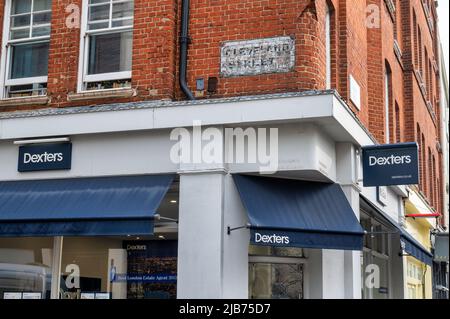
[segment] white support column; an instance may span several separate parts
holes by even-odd
[[[224,172],[215,172],[191,173],[181,173],[180,180],[178,254],[178,264],[177,297],[181,299],[187,298],[196,299],[222,298],[223,248],[222,242],[224,234],[223,212],[224,206],[223,198],[224,186]]]
[[[337,180],[340,184],[356,216],[359,221],[360,215],[360,208],[359,199],[360,189],[358,185],[359,173],[359,158],[357,155],[357,151],[354,145],[350,143],[336,143],[337,175]],[[361,289],[362,285],[361,278],[361,251],[344,251],[344,275],[345,299],[361,299]]]
[[[53,242],[52,264],[51,285],[51,299],[59,299],[60,288],[61,272],[62,251],[63,247],[63,239],[62,235],[57,237],[54,237]]]
[[[180,180],[179,231],[178,238],[178,276],[177,297],[194,299],[223,298],[244,299],[248,298],[248,259],[249,229],[240,229],[227,234],[227,227],[239,227],[247,224],[247,216],[231,175],[222,171],[181,173]]]

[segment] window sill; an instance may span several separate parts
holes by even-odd
[[[30,97],[24,97],[8,98],[0,99],[0,106],[16,106],[21,105],[19,106],[26,105],[44,105],[48,104],[50,100],[49,97],[45,96],[34,96]]]
[[[77,101],[83,101],[95,99],[114,98],[122,98],[133,97],[137,95],[136,90],[131,88],[121,88],[119,89],[108,89],[104,90],[86,91],[78,93],[69,93],[66,99],[70,102]]]

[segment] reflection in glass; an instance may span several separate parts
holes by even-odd
[[[33,297],[40,297],[42,299],[49,299],[51,287],[51,273],[53,242],[53,238],[0,238],[0,299],[10,296],[14,293],[20,293],[24,296]]]
[[[110,34],[92,35],[90,39],[88,74],[97,74],[127,71],[131,71],[132,41],[132,31],[127,32],[115,33]]]
[[[262,263],[249,263],[249,294],[251,299],[303,299],[303,264],[284,264]]]

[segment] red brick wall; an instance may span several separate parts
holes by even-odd
[[[428,53],[428,56],[431,61],[436,60],[437,64],[436,39],[436,30],[432,31],[428,26],[424,9],[422,4],[422,0],[409,0],[405,1],[401,1],[402,5],[403,34],[404,48],[403,53],[404,75],[405,117],[405,124],[404,133],[406,141],[418,141],[423,139],[417,135],[417,126],[419,126],[424,139],[424,143],[421,141],[425,150],[422,160],[421,166],[422,170],[421,175],[423,178],[420,188],[422,192],[430,204],[439,212],[442,207],[442,191],[438,189],[437,179],[442,180],[442,154],[439,153],[437,146],[440,134],[440,117],[436,101],[439,100],[439,82],[435,80],[437,70],[431,69],[427,84],[426,70],[425,65],[428,65],[429,61],[425,61],[425,48]],[[417,76],[417,72],[420,68],[419,53],[418,43],[422,42],[423,75],[422,80]],[[417,25],[414,25],[413,12],[415,12],[417,19],[417,23],[420,28],[422,37],[421,42],[417,37]],[[431,162],[434,155],[436,161],[435,169],[430,163],[430,157],[427,149],[431,149]],[[422,92],[421,85],[428,88],[432,87],[431,92]],[[432,104],[431,110],[426,106],[429,99]],[[435,16],[434,9],[430,13]],[[435,78],[431,84],[430,78]]]
[[[133,45],[132,82],[132,86],[138,90],[138,99],[170,99],[174,97],[176,68],[177,36],[177,1],[169,0],[147,1],[149,0],[135,0],[134,30]]]
[[[214,97],[296,91],[311,89],[323,89],[325,85],[325,64],[324,37],[325,31],[324,27],[325,5],[324,1],[296,0],[276,0],[272,1],[262,0],[243,1],[237,0],[222,1],[214,0],[200,0],[191,2],[191,16],[190,35],[192,42],[189,49],[188,76],[188,82],[191,89],[195,90],[195,79],[199,78],[218,77],[218,89]],[[224,41],[247,40],[278,36],[294,36],[296,41],[296,65],[293,72],[229,78],[220,77],[219,71],[220,55],[220,46]],[[177,94],[178,99],[183,95]]]
[[[380,28],[368,28],[367,44],[368,56],[368,81],[369,129],[375,137],[381,143],[385,143],[386,139],[386,131],[385,126],[386,120],[385,101],[387,93],[385,89],[385,75],[388,68],[390,71],[389,104],[389,133],[391,143],[404,141],[404,129],[405,125],[403,64],[403,60],[395,54],[394,45],[394,30],[397,29],[397,38],[400,48],[403,48],[402,33],[398,31],[401,27],[401,9],[398,4],[396,14],[391,14],[386,5],[384,0],[367,0],[367,5],[376,5],[380,10]],[[396,105],[398,108],[398,113],[396,110]]]
[[[340,35],[340,44],[341,48],[340,55],[340,64],[341,68],[340,73],[341,92],[342,96],[346,98],[353,110],[367,127],[369,122],[368,115],[367,77],[367,46],[366,9],[366,5],[365,1],[356,1],[340,0],[340,13],[339,17],[340,21],[339,29]],[[361,110],[357,109],[349,99],[350,90],[348,83],[351,74],[361,87]]]
[[[67,104],[67,93],[76,92],[79,55],[80,33],[80,29],[76,27],[70,28],[66,27],[66,20],[71,13],[66,13],[66,7],[71,4],[78,5],[80,9],[82,0],[52,0],[52,23],[50,41],[48,75],[48,94],[51,99],[51,106],[62,106]]]
[[[191,1],[190,34],[192,41],[189,48],[188,79],[189,86],[194,90],[196,78],[219,77],[218,88],[214,97],[296,91],[325,88],[325,31],[324,27],[325,1],[297,0],[281,0],[277,1],[255,0],[245,2],[234,0],[224,2],[215,0]],[[181,10],[181,1],[167,0],[150,1],[144,0],[135,0],[135,15],[133,48],[132,85],[138,92],[135,98],[101,100],[97,99],[83,102],[67,102],[67,94],[76,92],[77,84],[80,28],[67,28],[66,19],[69,14],[65,11],[69,4],[81,5],[81,0],[54,0],[52,6],[53,14],[49,56],[48,93],[50,103],[44,107],[64,107],[152,99],[185,99],[178,86],[178,66],[179,22]],[[278,36],[294,36],[296,41],[296,65],[293,72],[231,78],[223,78],[219,76],[220,46],[223,41],[254,39]],[[14,107],[0,107],[0,112],[34,107],[18,105]]]

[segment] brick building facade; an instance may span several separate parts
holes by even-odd
[[[296,1],[225,1],[204,0],[191,2],[190,39],[188,62],[188,83],[198,98],[226,97],[270,93],[322,90],[327,87],[325,20],[328,6],[330,13],[330,51],[331,61],[330,88],[335,88],[349,104],[354,112],[380,143],[416,141],[420,144],[421,177],[420,191],[437,211],[441,211],[442,191],[440,185],[443,164],[439,146],[439,76],[437,56],[437,15],[434,1],[417,0],[317,1],[306,0]],[[0,103],[0,112],[41,108],[53,108],[161,99],[178,100],[185,98],[177,83],[179,60],[178,54],[181,1],[162,0],[158,1],[134,0],[134,9],[131,90],[118,90],[114,92],[81,92],[78,87],[80,55],[80,26],[82,19],[83,4],[81,0],[60,0],[51,2],[51,29],[48,54],[48,75],[46,95],[48,99],[4,99]],[[295,67],[291,72],[240,77],[222,77],[220,73],[220,45],[226,41],[265,38],[290,35],[296,39]],[[361,104],[357,108],[350,98],[350,75],[357,81],[361,91]],[[217,86],[211,91],[194,89],[198,78],[217,80]],[[0,15],[0,27],[3,26],[4,15]],[[6,0],[0,0],[0,7],[4,8]],[[8,30],[0,34],[8,37]],[[386,119],[386,109],[390,115]]]
[[[0,0],[0,163],[0,200],[15,195],[14,200],[0,202],[0,248],[42,250],[53,249],[62,257],[51,262],[53,269],[64,269],[64,263],[86,253],[103,255],[103,265],[115,265],[122,274],[128,272],[126,244],[132,239],[152,247],[169,240],[177,241],[177,281],[170,293],[180,298],[272,298],[275,293],[259,284],[258,267],[279,257],[271,250],[258,250],[255,229],[268,231],[266,238],[296,238],[287,260],[295,264],[297,280],[293,292],[285,291],[281,298],[417,298],[417,292],[428,291],[423,297],[430,297],[432,260],[430,231],[439,228],[434,219],[407,219],[408,214],[434,213],[443,211],[443,158],[440,146],[440,94],[436,2],[421,0],[190,0],[186,81],[196,101],[189,101],[182,81],[184,0]],[[362,182],[360,149],[364,146],[417,141],[419,146],[420,184],[365,187]],[[234,137],[223,133],[229,128],[249,132],[254,129],[277,129],[277,169],[268,184],[257,163],[225,162],[235,149],[226,147]],[[178,146],[172,136],[181,127],[194,138],[193,120],[201,120],[202,126],[216,128],[218,148],[225,151],[216,163],[178,162],[172,158],[174,146],[179,154],[195,154],[196,143]],[[96,292],[108,290],[113,298],[126,298],[136,294],[166,296],[161,291],[129,289],[121,283],[112,285],[106,277],[113,269],[93,268],[89,261],[80,261],[84,276],[95,277],[103,283]],[[19,155],[25,146],[42,153],[37,160],[48,161],[46,148],[58,147],[61,142],[69,149],[70,164],[63,169],[46,165],[35,167]],[[380,269],[380,289],[365,286],[366,267],[376,264]],[[253,214],[261,214],[260,202],[269,199],[265,206],[275,210],[263,217],[268,218],[267,225],[249,226]],[[52,271],[51,299],[71,295],[60,294],[60,274]],[[147,205],[147,198],[156,198],[150,207],[141,207],[144,215],[135,216],[134,205]],[[426,283],[417,282],[417,269],[423,269]],[[303,211],[299,201],[312,200],[308,211]],[[109,200],[125,194],[126,200],[109,205]],[[99,196],[90,196],[91,182]],[[249,151],[251,140],[241,139]],[[43,207],[38,213],[26,207]],[[314,227],[300,219],[304,214]],[[22,169],[25,164],[33,166],[28,172]],[[112,208],[117,216],[105,214]],[[26,238],[17,245],[17,236]]]

